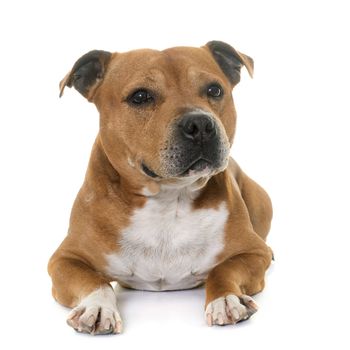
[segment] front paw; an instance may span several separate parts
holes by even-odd
[[[81,301],[79,305],[72,310],[67,319],[67,324],[79,332],[95,335],[100,334],[121,333],[122,329],[122,323],[116,304],[115,295],[112,289],[108,288],[109,289],[100,289],[92,293]]]
[[[219,325],[234,324],[241,321],[249,319],[258,309],[258,307],[255,302],[250,296],[244,295],[238,297],[233,294],[231,294],[224,297],[221,297],[214,300],[207,305],[205,313],[206,319],[209,326],[215,325]]]
[[[122,329],[122,325],[120,317],[117,311],[102,307],[99,305],[93,305],[87,308],[79,306],[72,310],[70,314],[67,319],[67,323],[78,332],[87,333],[94,335],[101,334],[108,334],[112,333],[114,334],[121,333]]]

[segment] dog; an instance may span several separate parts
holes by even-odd
[[[100,126],[91,154],[85,179],[72,208],[68,234],[49,261],[48,272],[52,279],[52,293],[55,300],[72,309],[66,322],[77,331],[93,334],[121,333],[122,321],[117,306],[117,296],[110,283],[115,281],[125,288],[154,291],[190,289],[206,283],[205,317],[209,326],[233,324],[247,319],[257,311],[257,305],[251,296],[264,289],[264,275],[272,260],[272,252],[266,241],[272,218],[272,205],[267,193],[243,172],[230,154],[236,127],[236,113],[231,91],[240,80],[242,66],[253,76],[253,59],[224,42],[211,41],[202,47],[175,47],[160,51],[145,49],[121,53],[112,53],[100,50],[91,51],[79,58],[60,84],[60,97],[66,87],[73,87],[90,102],[95,103],[100,115]]]

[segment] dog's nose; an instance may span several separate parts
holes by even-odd
[[[182,133],[185,138],[190,139],[196,142],[203,142],[208,141],[213,138],[216,134],[216,129],[215,124],[213,120],[210,116],[203,114],[188,114],[183,117],[180,122],[179,125],[181,129]]]

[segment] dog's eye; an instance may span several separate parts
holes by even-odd
[[[218,98],[222,96],[223,94],[223,90],[221,86],[217,84],[211,84],[207,89],[207,95],[210,97]]]
[[[129,103],[133,104],[139,106],[137,105],[147,104],[154,101],[154,99],[151,93],[148,91],[144,89],[141,89],[134,92],[130,95],[128,99]]]

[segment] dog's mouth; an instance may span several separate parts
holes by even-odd
[[[141,164],[142,170],[144,173],[150,177],[155,178],[159,178],[161,177],[154,172],[142,162]]]
[[[211,164],[211,162],[203,158],[199,158],[190,165],[185,171],[180,174],[180,176],[187,176],[196,175],[197,173],[201,173],[210,168]]]
[[[176,176],[173,177],[183,177],[197,175],[200,173],[204,173],[210,170],[211,166],[212,165],[210,161],[204,158],[200,157],[192,162],[186,169]],[[142,171],[148,176],[153,178],[157,178],[161,179],[162,177],[149,168],[143,161],[141,164]]]

